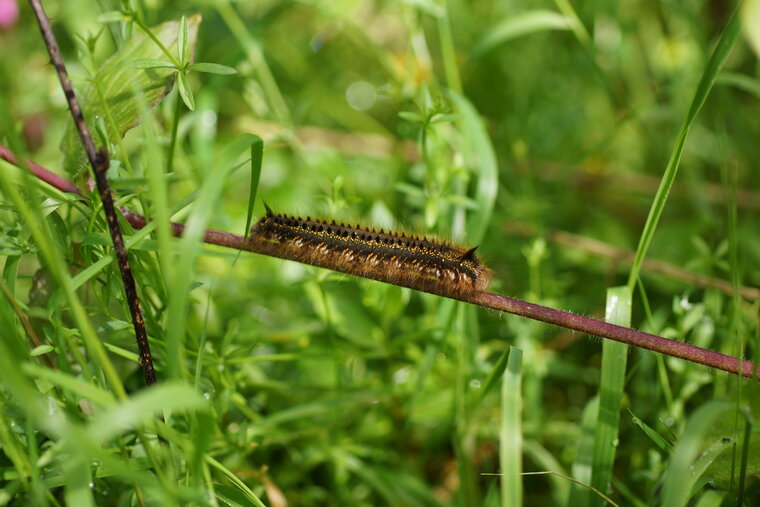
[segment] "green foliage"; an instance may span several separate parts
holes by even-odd
[[[758,383],[596,339],[572,339],[562,330],[392,286],[203,244],[207,227],[245,235],[266,202],[277,211],[411,229],[477,246],[495,275],[491,291],[592,315],[729,354],[757,359],[760,352],[758,234],[760,81],[757,70],[757,1],[745,1],[736,16],[724,5],[475,1],[335,2],[111,2],[110,6],[76,0],[49,6],[61,47],[94,136],[111,154],[109,177],[118,203],[153,220],[139,231],[121,220],[160,382],[145,389],[119,271],[98,201],[62,193],[0,161],[0,420],[0,505],[49,505],[603,505],[607,496],[620,505],[755,505],[759,502]],[[18,27],[0,33],[0,144],[72,179],[84,190],[90,173],[34,24],[24,15]],[[170,221],[187,224],[183,239],[172,237]]]
[[[105,118],[106,139],[110,143],[119,144],[127,131],[139,123],[141,115],[134,95],[139,94],[145,102],[154,105],[164,98],[171,90],[177,73],[171,69],[175,67],[170,64],[147,65],[146,62],[162,62],[156,58],[164,54],[163,49],[154,42],[154,38],[170,49],[177,47],[179,22],[165,22],[151,31],[152,37],[141,33],[135,34],[121,49],[105,62],[91,69],[87,85],[79,97],[83,113],[88,120],[91,129],[96,118]],[[70,121],[61,146],[65,159],[65,166],[70,174],[78,176],[88,169],[86,156],[74,124]],[[188,22],[184,17],[184,44],[194,44],[201,19],[197,14]],[[143,73],[134,68],[145,69]]]

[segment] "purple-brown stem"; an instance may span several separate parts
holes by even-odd
[[[36,177],[54,187],[64,192],[82,195],[78,187],[74,184],[28,159],[19,160],[17,156],[5,147],[0,144],[0,158],[18,167],[26,167]]]
[[[41,0],[29,0],[37,19],[43,39],[48,50],[52,63],[56,70],[78,133],[94,173],[96,183],[102,202],[125,290],[135,332],[140,359],[147,385],[154,384],[156,380],[151,353],[139,298],[129,263],[128,256],[120,230],[110,188],[107,179],[107,170],[109,166],[109,159],[107,149],[97,150],[75,94],[49,20],[46,15]]]
[[[685,343],[568,312],[547,307],[491,293],[481,292],[469,297],[462,297],[462,301],[483,307],[521,316],[608,339],[682,359],[753,379],[759,373],[752,362],[705,349]],[[240,235],[208,229],[204,234],[204,242],[230,248],[264,254],[254,249],[254,242]],[[142,229],[148,222],[145,217],[132,213],[126,207],[120,207],[121,212],[126,220],[136,229]],[[63,191],[68,192],[71,184],[65,180],[43,177],[45,181]],[[172,234],[180,238],[185,231],[185,224],[171,223]],[[0,156],[18,166],[12,153],[0,145]],[[50,173],[37,165],[40,174],[45,175]]]

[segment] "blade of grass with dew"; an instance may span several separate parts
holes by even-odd
[[[641,235],[627,285],[632,291],[638,278],[641,267],[664,209],[669,193],[675,179],[688,133],[715,82],[716,78],[730,51],[741,33],[741,24],[738,10],[733,13],[721,35],[715,48],[706,65],[687,114],[683,121],[664,173]]]
[[[522,350],[515,347],[510,347],[508,363],[502,379],[501,402],[501,415],[499,439],[500,443],[499,459],[500,459],[502,507],[518,507],[522,505],[523,498],[522,477],[522,426],[521,422],[522,412],[521,378],[522,372]]]
[[[717,420],[733,408],[732,404],[720,401],[711,401],[703,405],[692,414],[681,437],[675,447],[663,477],[663,488],[662,505],[677,507],[686,505],[692,492],[692,488],[699,477],[692,468],[695,458],[700,451],[703,440]]]
[[[64,460],[63,465],[64,489],[64,497],[67,505],[74,505],[83,507],[96,506],[92,489],[89,485],[92,483],[90,467],[88,461],[81,456],[76,455]]]
[[[633,423],[640,427],[645,434],[662,450],[666,452],[672,452],[672,445],[663,437],[652,428],[639,418],[629,409],[629,414],[631,415]]]
[[[621,402],[625,381],[628,345],[606,339],[603,344],[601,377],[599,388],[599,407],[597,416],[592,463],[591,486],[606,494],[610,488],[612,472],[618,441]],[[608,288],[605,320],[610,323],[626,327],[630,326],[631,316],[631,291],[626,287]],[[599,497],[592,497],[592,502],[598,506],[603,502]]]

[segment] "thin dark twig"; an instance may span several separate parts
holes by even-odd
[[[571,313],[491,293],[481,292],[469,298],[462,298],[461,300],[475,305],[540,321],[627,344],[689,361],[749,378],[755,378],[759,370],[752,362],[705,349],[693,345]],[[250,238],[230,233],[208,229],[204,234],[203,242],[230,248],[264,254],[255,249]],[[121,214],[136,229],[142,229],[149,223],[145,217],[133,213],[124,207],[120,207]],[[170,223],[172,234],[180,238],[186,229],[184,224]],[[66,190],[49,181],[48,182],[61,190]],[[0,145],[0,155],[4,151]]]
[[[107,179],[107,171],[109,167],[109,156],[106,148],[97,151],[68,76],[65,65],[50,24],[40,0],[29,0],[36,17],[46,46],[50,55],[51,61],[56,70],[81,141],[94,172],[95,180],[102,202],[125,290],[135,332],[138,349],[146,383],[150,385],[156,382],[155,373],[140,302],[130,267],[127,253],[118,223],[112,195]]]

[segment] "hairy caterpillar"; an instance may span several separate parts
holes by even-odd
[[[490,280],[490,271],[480,262],[475,254],[476,248],[464,249],[450,244],[419,237],[356,226],[276,214],[266,205],[266,215],[251,227],[252,250],[265,254],[309,264],[342,272],[458,299],[466,297],[485,290]]]

